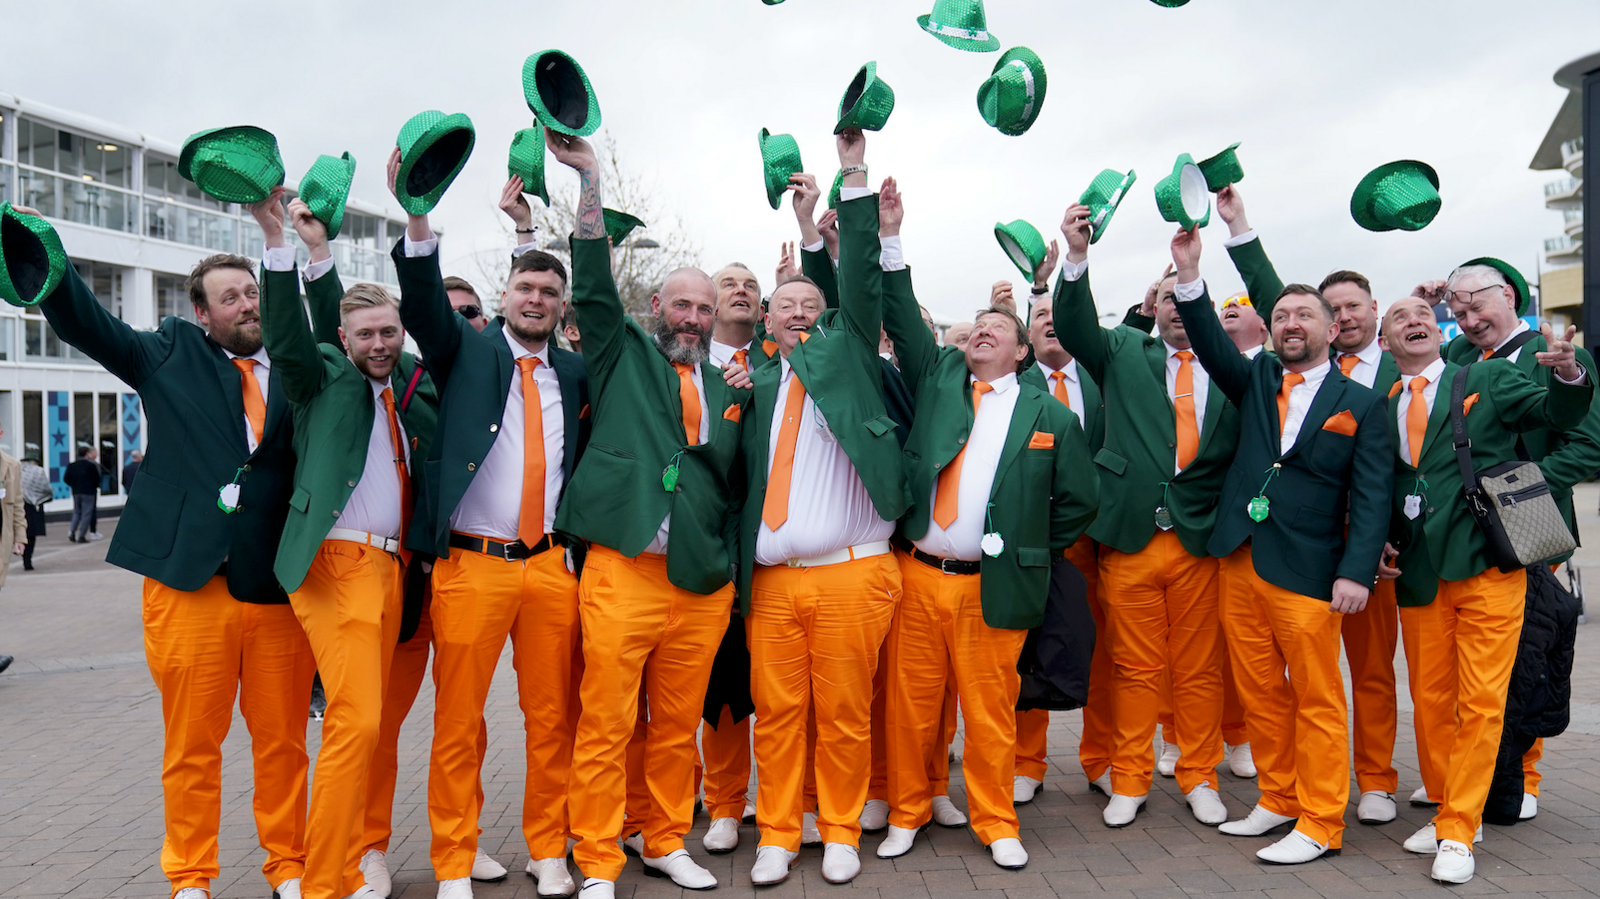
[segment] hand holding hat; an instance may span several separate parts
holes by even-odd
[[[305,246],[309,254],[309,261],[314,263],[330,257],[328,228],[315,214],[302,197],[298,197],[288,203],[287,214],[288,222]]]
[[[321,154],[300,181],[298,193],[311,213],[326,226],[327,239],[335,239],[340,232],[357,161],[346,151],[340,158]]]
[[[36,305],[56,290],[70,265],[69,259],[53,226],[35,210],[0,200],[0,298],[15,306],[28,307]]]
[[[1067,243],[1067,260],[1075,266],[1083,263],[1087,258],[1088,247],[1093,243],[1092,233],[1091,206],[1081,202],[1066,209],[1061,227],[1062,233]]]
[[[995,223],[994,233],[998,243],[1020,271],[1033,281],[1035,272],[1043,263],[1047,254],[1047,248],[1041,235],[1036,228],[1024,220],[1019,219],[1008,223]]]
[[[513,175],[506,181],[497,207],[512,220],[520,243],[534,232],[533,213],[525,195],[525,187],[521,176]]]
[[[1215,207],[1220,217],[1229,227],[1231,237],[1242,235],[1250,230],[1243,201],[1236,187],[1228,185],[1216,193]]]
[[[1199,269],[1202,246],[1199,226],[1186,229],[1180,228],[1171,241],[1171,247],[1173,262],[1179,283],[1190,283],[1200,278]]]

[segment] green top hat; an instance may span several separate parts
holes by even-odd
[[[346,151],[340,158],[321,154],[303,177],[298,188],[299,198],[305,202],[313,216],[325,225],[329,241],[336,238],[340,232],[357,161]]]
[[[523,192],[537,196],[548,206],[549,198],[545,180],[545,160],[546,150],[544,134],[539,127],[521,129],[514,134],[509,153],[508,177],[519,176],[523,181]]]
[[[194,183],[206,194],[221,201],[248,204],[257,203],[267,198],[275,187],[283,183],[285,171],[276,139],[271,133],[253,126],[229,126],[205,130],[190,136],[181,147],[178,168],[181,175]]]
[[[1095,178],[1079,198],[1079,204],[1090,206],[1091,244],[1096,243],[1105,232],[1114,213],[1136,180],[1136,173],[1130,169],[1125,175],[1113,169],[1105,169]]]
[[[1379,232],[1397,230],[1417,231],[1426,226],[1437,214],[1441,205],[1438,176],[1431,166],[1415,160],[1402,160],[1381,165],[1363,177],[1352,195],[1351,214],[1358,225],[1367,230]]]
[[[1516,294],[1516,310],[1518,317],[1526,314],[1531,298],[1529,286],[1525,279],[1517,269],[1504,261],[1491,257],[1479,257],[1466,261],[1462,266],[1484,265],[1494,268],[1504,276]]]
[[[994,233],[1000,245],[1014,264],[1031,280],[1037,267],[1043,263],[1047,253],[1046,245],[1039,231],[1026,221],[1019,219],[1006,224],[996,223],[994,227]]]
[[[779,209],[782,195],[790,185],[790,175],[804,171],[798,144],[790,134],[771,135],[767,128],[762,128],[758,136],[763,165],[767,199],[773,209]]]
[[[836,209],[841,199],[843,171],[841,170],[837,172],[828,197],[828,208],[832,209]]]
[[[859,70],[841,99],[836,127],[834,133],[838,134],[849,128],[856,128],[866,131],[880,131],[894,109],[894,93],[888,84],[877,77],[876,62],[868,62]]]
[[[1217,192],[1227,186],[1242,180],[1244,174],[1235,152],[1240,143],[1235,142],[1223,151],[1197,164],[1206,181],[1207,189],[1212,192]]]
[[[932,13],[917,17],[919,26],[942,42],[957,49],[975,52],[989,52],[999,48],[999,41],[987,31],[986,18],[982,0],[935,0]]]
[[[611,241],[613,246],[618,246],[634,229],[645,226],[643,221],[630,214],[608,208],[603,208],[603,221],[606,232]]]
[[[585,72],[570,56],[558,50],[548,50],[528,56],[523,66],[523,84],[526,102],[541,123],[559,133],[582,137],[593,133],[601,126],[601,114],[597,99]]]
[[[1026,47],[1015,47],[1005,52],[995,66],[990,77],[980,86],[977,97],[979,110],[987,124],[1008,135],[1016,136],[1025,133],[1037,119],[1045,97],[1046,87],[1046,72],[1039,57]]]
[[[1165,221],[1178,223],[1186,230],[1204,226],[1208,223],[1211,210],[1210,199],[1204,176],[1189,154],[1180,155],[1175,161],[1172,173],[1158,182],[1155,188],[1156,201],[1162,217]]]
[[[15,306],[32,307],[52,293],[60,283],[70,262],[56,231],[44,218],[16,212],[9,202],[0,201],[0,298]]]
[[[475,133],[470,119],[462,113],[448,114],[429,109],[407,120],[396,141],[402,156],[395,183],[397,198],[402,208],[410,215],[424,215],[434,208],[467,161],[475,144]]]
[[[783,0],[761,0],[766,5],[777,5],[785,1]]]

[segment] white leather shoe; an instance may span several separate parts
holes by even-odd
[[[1041,781],[1022,775],[1014,775],[1014,793],[1013,797],[1014,805],[1024,805],[1033,801],[1042,785]]]
[[[274,899],[302,899],[301,886],[301,878],[289,878],[280,883],[273,891]]]
[[[888,826],[889,805],[886,800],[876,799],[868,799],[865,804],[859,818],[859,824],[864,832],[874,833],[881,831]]]
[[[1107,827],[1116,828],[1125,827],[1133,822],[1138,812],[1146,803],[1147,795],[1128,796],[1114,792],[1103,813],[1103,821]]]
[[[473,895],[470,878],[463,877],[438,882],[437,899],[472,899]]]
[[[1324,856],[1339,855],[1340,849],[1329,849],[1327,845],[1318,842],[1296,830],[1272,844],[1258,851],[1257,858],[1270,864],[1287,865],[1303,864]]]
[[[718,884],[715,876],[695,862],[685,849],[679,849],[664,857],[656,858],[641,855],[645,875],[655,877],[668,877],[676,884],[685,889],[700,891],[714,889]]]
[[[1392,793],[1380,791],[1366,791],[1360,795],[1357,812],[1359,823],[1374,825],[1388,823],[1396,819],[1397,815],[1396,803]]]
[[[932,819],[934,823],[947,828],[957,828],[965,826],[968,822],[968,817],[958,809],[947,795],[933,796],[931,803],[932,809]]]
[[[1437,807],[1439,802],[1431,800],[1428,796],[1426,786],[1417,788],[1409,798],[1410,805],[1417,807]]]
[[[1432,855],[1437,853],[1439,843],[1434,822],[1429,822],[1404,841],[1403,849],[1417,854]],[[1473,842],[1481,844],[1483,837],[1481,824],[1475,834]]]
[[[1234,776],[1242,778],[1253,778],[1257,776],[1257,769],[1253,759],[1253,755],[1250,744],[1246,743],[1225,746],[1225,758],[1231,772]]]
[[[1261,836],[1280,826],[1293,822],[1296,818],[1271,812],[1257,804],[1245,818],[1226,822],[1220,825],[1218,829],[1221,833],[1237,836]]]
[[[756,806],[754,802],[747,800],[742,815],[742,819],[743,823],[755,823],[756,819]]]
[[[823,840],[818,826],[816,813],[807,812],[803,813],[801,841],[802,846],[813,846],[822,844]]]
[[[847,844],[830,842],[825,845],[822,872],[824,880],[831,884],[843,884],[851,882],[860,873],[861,867],[858,848]]]
[[[173,897],[173,899],[209,899],[209,892],[201,888],[190,887],[179,890]]]
[[[366,851],[357,865],[363,875],[366,885],[370,887],[383,899],[388,899],[392,892],[392,879],[386,865],[385,853],[375,849]]]
[[[751,868],[750,876],[753,884],[761,886],[778,884],[786,880],[798,857],[798,852],[792,852],[777,846],[762,846],[757,849],[755,865]]]
[[[714,818],[702,839],[703,847],[710,853],[718,854],[730,852],[736,849],[739,843],[739,833],[740,819],[731,817]]]
[[[379,894],[370,886],[365,884],[355,892],[342,899],[380,899]]]
[[[1098,792],[1108,797],[1112,794],[1113,790],[1111,782],[1111,772],[1109,766],[1099,777],[1090,781],[1088,785],[1091,792]]]
[[[622,844],[624,854],[642,858],[644,845],[643,841],[642,832],[636,832],[623,839]]]
[[[479,848],[476,853],[470,876],[472,881],[493,883],[503,881],[507,876],[507,869]]]
[[[604,880],[597,878],[587,878],[584,883],[579,899],[614,899],[614,881]]]
[[[1445,883],[1462,884],[1471,880],[1475,872],[1475,861],[1472,851],[1464,844],[1454,840],[1444,840],[1439,843],[1436,857],[1432,865],[1431,874],[1432,879]]]
[[[1013,870],[1023,868],[1029,860],[1029,856],[1018,838],[1000,838],[991,843],[989,847],[993,861],[999,867]]]
[[[1196,820],[1207,826],[1217,826],[1227,821],[1227,810],[1217,791],[1206,782],[1195,787],[1186,794],[1185,798]]]
[[[888,825],[888,833],[875,852],[879,858],[888,859],[896,858],[907,854],[911,849],[918,833],[917,829],[902,828],[892,825]]]
[[[1181,751],[1176,743],[1164,744],[1164,745],[1156,766],[1159,773],[1165,777],[1174,777],[1177,763],[1181,757]]]
[[[543,897],[571,897],[576,891],[576,885],[568,869],[566,857],[531,860],[526,863],[525,873],[534,878],[536,882],[537,895]]]
[[[1537,795],[1524,792],[1522,803],[1519,815],[1519,820],[1528,820],[1534,818],[1538,813],[1538,799]]]

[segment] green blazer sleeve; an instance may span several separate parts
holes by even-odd
[[[821,290],[828,310],[838,308],[840,304],[840,294],[833,262],[825,249],[821,251],[801,251],[801,273],[815,282]]]
[[[1228,252],[1246,286],[1247,292],[1254,306],[1262,318],[1270,322],[1272,309],[1284,285],[1264,251],[1259,237],[1249,242],[1228,248]]]
[[[1133,305],[1124,316],[1121,325],[1147,335],[1151,333],[1155,325],[1155,319],[1142,314],[1141,310],[1143,303]]]
[[[343,343],[338,333],[341,325],[340,305],[345,291],[335,265],[320,277],[305,280],[305,293],[311,316],[312,330],[317,342],[342,347]]]
[[[922,318],[912,284],[909,268],[885,273],[884,284],[883,326],[894,346],[902,380],[912,396],[916,397],[923,383],[932,373],[937,361],[940,349]]]
[[[592,379],[604,379],[605,373],[616,365],[622,346],[621,335],[627,316],[613,279],[608,277],[574,278],[572,298],[583,340],[584,360]],[[576,256],[577,246],[585,244],[602,245],[608,238],[582,240],[575,237],[570,238]]]
[[[60,285],[39,305],[39,309],[62,340],[79,349],[136,390],[167,360],[174,346],[170,331],[163,329],[150,332],[136,331],[113,315],[99,302],[77,274],[75,268],[68,266]]]
[[[1087,271],[1075,280],[1059,279],[1053,303],[1053,313],[1057,339],[1097,383],[1103,384],[1111,351],[1107,332],[1100,327]]]
[[[883,274],[881,266],[881,245],[878,235],[878,198],[875,194],[839,203],[841,243],[838,306],[846,328],[866,342],[875,355],[883,319]]]
[[[1559,445],[1539,460],[1540,467],[1553,490],[1568,494],[1574,486],[1593,477],[1600,468],[1600,408],[1591,403],[1579,420],[1563,425]],[[1597,377],[1596,363],[1588,350],[1579,346],[1576,350],[1577,360],[1586,371],[1586,385],[1592,385]],[[1562,384],[1549,369],[1548,381],[1553,394]]]
[[[464,322],[451,308],[440,271],[438,249],[426,256],[411,257],[405,254],[405,239],[404,235],[393,247],[391,255],[395,263],[401,287],[401,322],[416,342],[430,374],[442,390],[459,353],[462,339],[460,324]],[[590,336],[585,332],[586,346]]]
[[[1211,379],[1236,407],[1241,406],[1250,380],[1251,362],[1242,355],[1223,328],[1213,309],[1208,292],[1203,290],[1200,297],[1191,301],[1178,301],[1176,305],[1195,354]]]
[[[304,405],[320,392],[327,374],[323,357],[306,319],[300,300],[296,272],[263,270],[260,310],[263,343],[280,377],[279,382],[293,404]]]

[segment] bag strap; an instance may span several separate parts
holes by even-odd
[[[1508,357],[1534,338],[1540,336],[1540,332],[1530,329],[1514,336],[1498,349],[1492,352],[1490,356],[1473,361],[1488,361],[1488,359],[1496,359]]]
[[[1471,457],[1471,441],[1467,434],[1465,415],[1463,409],[1466,387],[1466,381],[1469,370],[1468,366],[1461,366],[1452,380],[1449,403],[1449,410],[1453,439],[1453,444],[1458,460],[1466,494],[1470,497],[1476,494],[1480,489],[1473,469]]]
[[[419,359],[403,395],[401,403],[401,410],[406,411],[423,374],[425,369],[420,359]]]

